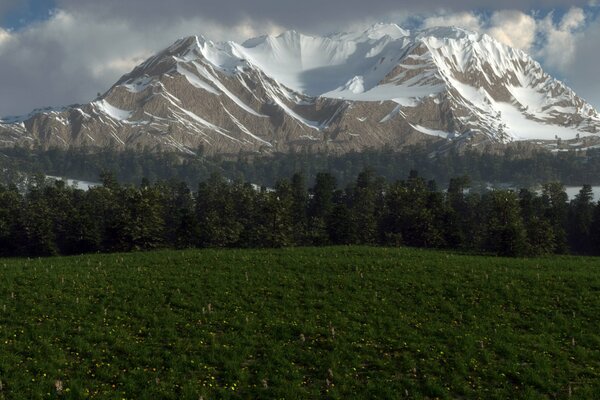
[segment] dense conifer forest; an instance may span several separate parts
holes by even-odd
[[[112,173],[102,173],[102,185],[85,191],[68,186],[62,181],[50,182],[42,177],[30,181],[25,189],[13,186],[0,186],[0,252],[2,256],[35,256],[64,255],[97,252],[113,252],[167,248],[211,247],[224,248],[348,245],[352,244],[454,249],[512,256],[540,255],[558,253],[597,254],[600,250],[600,204],[593,204],[591,187],[586,184],[570,203],[562,185],[555,183],[544,184],[540,194],[524,189],[519,191],[496,190],[483,193],[469,192],[469,178],[452,178],[446,189],[412,171],[406,180],[388,181],[369,169],[364,169],[351,184],[341,188],[331,173],[317,173],[314,184],[309,185],[302,174],[295,174],[289,179],[280,180],[270,190],[239,180],[229,180],[215,174],[192,189],[182,181],[159,181],[152,184],[145,178],[140,185],[121,185]]]
[[[319,172],[330,172],[341,186],[352,184],[363,169],[370,168],[390,182],[405,178],[411,170],[416,170],[427,180],[435,179],[439,185],[447,186],[453,177],[469,175],[472,186],[488,183],[506,183],[520,187],[530,187],[545,182],[557,181],[569,186],[581,186],[585,184],[600,185],[600,150],[552,152],[518,147],[508,147],[502,152],[466,150],[462,152],[450,151],[442,153],[421,145],[398,151],[388,149],[370,150],[339,155],[306,152],[287,154],[240,154],[225,156],[186,155],[179,153],[136,150],[117,151],[109,148],[98,151],[83,148],[77,149],[45,149],[8,148],[0,150],[0,167],[2,180],[4,184],[15,183],[24,174],[43,174],[96,182],[99,174],[107,170],[113,171],[119,182],[138,184],[144,178],[154,181],[175,179],[186,183],[193,188],[216,172],[229,179],[241,180],[271,187],[278,181],[287,178],[300,171],[307,177],[308,182],[312,184]]]

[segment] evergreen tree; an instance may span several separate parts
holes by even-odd
[[[51,210],[51,207],[43,195],[42,189],[33,187],[27,195],[23,211],[21,214],[22,220],[21,219],[22,232],[23,254],[30,256],[50,256],[57,255],[59,252],[56,241]]]
[[[0,184],[0,255],[5,256],[13,256],[17,255],[20,249],[25,247],[25,242],[20,242],[27,239],[20,234],[24,231],[21,223],[23,219],[21,213],[23,208],[22,199],[16,187],[14,186],[6,188]]]
[[[519,194],[519,203],[521,211],[521,215],[526,230],[527,240],[527,254],[532,255],[539,255],[550,254],[555,250],[556,246],[554,234],[554,230],[548,220],[545,219],[544,212],[544,206],[541,197],[526,189],[522,189]]]
[[[388,244],[396,244],[400,242],[409,246],[420,247],[438,247],[444,245],[440,226],[436,226],[438,216],[430,207],[430,194],[426,182],[413,171],[406,182],[398,182],[390,186],[386,197],[387,201],[386,214],[383,218],[384,235],[387,239]]]
[[[584,185],[569,207],[568,230],[568,236],[571,250],[578,253],[585,253],[591,251],[591,240],[590,235],[594,212],[593,195],[592,187],[589,185]]]
[[[594,255],[600,255],[600,201],[595,206],[593,210],[593,214],[592,221],[590,227],[590,253]]]
[[[157,187],[152,187],[147,184],[139,189],[131,188],[125,190],[126,206],[128,217],[126,221],[126,229],[127,241],[131,246],[133,250],[146,250],[158,248],[162,246],[164,242],[164,225],[161,194]]]
[[[357,243],[362,244],[374,244],[378,235],[378,225],[376,215],[376,203],[378,194],[376,184],[374,171],[370,169],[365,169],[357,177],[356,185],[353,190],[352,197],[352,216],[349,217],[354,221],[356,229],[356,235]],[[343,213],[347,210],[338,209],[337,213]]]
[[[102,223],[95,211],[93,203],[91,200],[90,192],[85,192],[81,190],[77,190],[73,192],[72,201],[75,211],[70,223],[70,231],[69,229],[70,238],[68,241],[71,247],[69,254],[82,254],[100,251],[102,242]]]
[[[264,207],[263,209],[265,233],[263,240],[264,247],[283,247],[292,245],[294,241],[292,219],[292,209],[293,199],[291,187],[288,181],[284,180],[277,184],[274,192],[263,192],[262,195]]]
[[[308,227],[308,194],[304,174],[296,173],[292,176],[291,183],[291,194],[292,198],[291,211],[292,226],[293,228],[294,244],[299,245],[307,244],[306,238]]]
[[[525,255],[527,250],[526,239],[526,233],[521,216],[518,198],[514,192],[505,190],[497,190],[484,195],[483,204],[486,215],[484,249],[493,253],[504,256],[520,256]]]
[[[333,196],[336,185],[335,178],[331,175],[327,173],[319,173],[316,177],[316,181],[312,191],[312,197],[309,204],[309,235],[311,243],[318,245],[323,245],[328,243],[327,220],[334,207]]]
[[[450,179],[450,181],[446,195],[445,216],[443,224],[444,234],[445,240],[451,248],[460,248],[464,246],[466,239],[469,221],[469,207],[465,199],[465,192],[469,187],[470,179],[464,175],[463,177]]]
[[[238,243],[243,226],[236,218],[231,186],[219,174],[213,174],[209,180],[200,184],[196,197],[196,215],[199,226],[200,245],[214,247],[229,247]]]
[[[263,205],[261,199],[264,193],[248,183],[237,182],[232,186],[233,206],[235,218],[240,224],[241,230],[238,241],[235,245],[239,247],[262,247],[265,233],[263,229],[261,215]]]
[[[352,214],[349,208],[345,202],[340,202],[334,205],[332,212],[328,215],[327,228],[330,242],[335,245],[347,245],[356,243],[356,231],[353,222]]]
[[[555,252],[560,253],[566,253],[568,249],[566,228],[568,212],[568,197],[562,184],[555,182],[542,185],[542,201],[545,212],[544,218],[549,222],[552,227],[556,245],[555,248]]]
[[[194,198],[188,186],[183,182],[176,182],[172,181],[168,183],[160,185],[158,189],[163,193],[162,202],[165,242],[171,246],[177,248],[187,248],[193,246],[198,236],[198,229],[194,207]]]

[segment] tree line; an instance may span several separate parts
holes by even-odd
[[[425,179],[412,171],[406,179],[389,182],[370,169],[364,169],[352,183],[341,188],[331,173],[318,173],[313,184],[309,186],[304,175],[297,173],[289,179],[280,180],[271,188],[259,187],[240,180],[233,181],[214,174],[193,190],[183,181],[159,181],[151,184],[146,178],[137,186],[120,184],[112,173],[103,173],[100,178],[102,185],[83,192],[60,181],[51,182],[41,177],[30,181],[26,191],[13,186],[0,185],[0,256],[42,256],[144,250],[161,248],[230,247],[240,248],[343,245],[349,244],[443,248],[511,256],[528,256],[558,253],[600,254],[600,205],[593,202],[591,186],[585,184],[574,200],[570,202],[561,184],[553,183],[543,185],[540,193],[524,189],[519,191],[497,190],[481,193],[469,192],[469,179],[465,177],[452,178],[445,190],[440,190],[434,181]]]
[[[437,152],[435,148],[417,145],[401,150],[394,150],[390,148],[372,149],[340,155],[325,153],[296,152],[289,154],[254,154],[242,153],[225,156],[213,156],[191,155],[169,152],[153,152],[146,149],[118,151],[108,148],[97,150],[82,148],[60,149],[30,149],[19,147],[0,149],[0,181],[6,184],[18,181],[20,177],[17,171],[24,173],[39,173],[91,181],[97,180],[99,174],[105,170],[113,170],[119,182],[138,184],[144,177],[152,181],[173,179],[186,182],[193,189],[201,182],[206,180],[215,172],[233,180],[242,180],[273,187],[277,181],[291,176],[298,171],[303,171],[309,183],[313,184],[317,174],[323,171],[330,172],[341,186],[352,184],[363,168],[368,167],[389,181],[404,179],[411,170],[416,170],[427,179],[435,179],[440,185],[447,186],[453,177],[468,175],[474,183],[507,183],[528,187],[544,182],[558,181],[570,186],[580,186],[586,183],[600,185],[600,149],[554,153],[543,150],[532,150],[518,144],[500,151],[473,150]]]

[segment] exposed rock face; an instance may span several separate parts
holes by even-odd
[[[0,140],[3,145],[30,143],[43,146],[131,147],[215,154],[246,152],[284,152],[303,149],[311,151],[324,150],[339,153],[386,145],[396,148],[425,141],[447,145],[470,146],[526,140],[548,144],[560,139],[573,142],[574,147],[584,147],[596,143],[600,129],[600,117],[594,109],[563,84],[546,74],[538,63],[522,52],[503,45],[486,36],[458,29],[439,28],[413,33],[405,31],[395,25],[377,25],[365,32],[340,34],[324,37],[312,37],[289,31],[277,37],[258,37],[240,45],[232,42],[214,43],[195,36],[183,39],[148,60],[123,77],[103,95],[89,104],[34,111],[29,116],[0,119]]]

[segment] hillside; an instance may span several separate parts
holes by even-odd
[[[0,398],[17,399],[58,398],[73,399],[154,398],[173,399],[224,398],[386,398],[559,398],[590,399],[600,391],[600,364],[597,293],[600,283],[597,259],[564,257],[526,260],[464,256],[451,253],[400,249],[342,247],[320,249],[201,251],[188,251],[84,256],[68,258],[2,261],[0,328]]]

